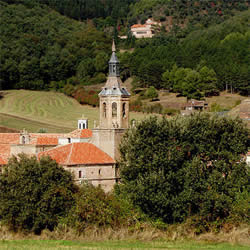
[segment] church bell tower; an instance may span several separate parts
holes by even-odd
[[[113,158],[113,159],[118,160],[120,156],[119,150],[119,146],[121,139],[125,132],[129,127],[129,101],[130,95],[126,88],[122,87],[122,82],[120,78],[119,67],[119,61],[116,55],[116,50],[114,41],[113,40],[112,50],[112,54],[109,63],[109,73],[108,78],[102,90],[99,94],[100,105],[99,109],[100,115],[99,126],[93,129],[92,132],[93,132],[92,143],[101,149]]]
[[[122,87],[122,82],[120,78],[119,67],[119,61],[116,55],[116,50],[114,41],[113,40],[112,50],[112,54],[109,63],[109,75],[106,83],[102,90],[99,94],[100,102],[100,128],[107,129],[127,129],[129,126],[129,101],[130,95],[126,88]]]

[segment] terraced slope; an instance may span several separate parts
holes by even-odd
[[[37,132],[39,129],[44,128],[49,132],[67,132],[71,131],[77,127],[77,119],[83,115],[89,119],[90,128],[92,128],[95,119],[98,124],[99,116],[99,112],[98,108],[92,108],[94,107],[80,105],[77,101],[64,95],[65,94],[51,92],[20,90],[2,91],[3,98],[0,101],[0,126],[3,126],[16,129],[21,129],[25,128],[31,132]],[[131,119],[135,118],[140,119],[145,116],[141,114],[131,114]]]

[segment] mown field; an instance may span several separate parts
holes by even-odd
[[[66,249],[170,249],[174,250],[187,249],[208,249],[231,250],[235,250],[239,249],[246,250],[250,248],[246,246],[233,245],[226,243],[211,243],[188,241],[184,242],[180,242],[156,241],[147,242],[137,241],[116,241],[94,242],[66,241],[59,240],[0,240],[0,249],[9,249],[34,250],[49,249],[53,250]]]
[[[3,126],[16,129],[22,129],[24,128],[31,132],[37,132],[39,129],[44,128],[49,132],[68,132],[77,128],[77,119],[81,118],[83,115],[89,119],[89,125],[91,129],[93,126],[94,120],[99,121],[99,109],[84,105],[80,105],[75,99],[66,96],[60,93],[39,91],[18,90],[1,91],[3,97],[0,100],[0,126]],[[142,119],[145,115],[137,113],[131,113],[130,119]]]

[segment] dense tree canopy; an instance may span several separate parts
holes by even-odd
[[[230,215],[233,204],[238,194],[249,188],[249,173],[245,162],[241,160],[242,154],[246,154],[249,143],[249,133],[240,120],[235,120],[202,114],[198,114],[185,118],[176,118],[171,120],[152,118],[143,121],[125,135],[120,149],[121,153],[120,170],[122,183],[120,187],[134,204],[138,206],[152,218],[159,218],[167,222],[180,222],[188,216],[197,215],[208,221],[213,221],[219,218],[224,218]]]
[[[151,39],[138,40],[136,44],[136,49],[129,56],[125,54],[121,56],[121,62],[128,65],[130,75],[135,76],[137,80],[137,86],[143,87],[147,87],[152,85],[157,88],[166,88],[181,93],[186,96],[203,96],[208,92],[214,89],[221,90],[226,89],[226,85],[231,85],[234,90],[246,95],[250,94],[249,85],[250,87],[248,72],[250,72],[249,55],[250,48],[248,23],[250,12],[246,11],[222,23],[206,29],[200,29],[192,32],[183,39],[177,38],[171,34],[161,34]]]
[[[106,73],[107,69],[102,61],[95,62],[98,58],[102,57],[106,61],[110,52],[111,39],[107,37],[104,33],[96,30],[93,26],[74,21],[62,16],[46,7],[37,5],[31,8],[23,5],[8,5],[4,4],[0,1],[1,6],[0,11],[0,75],[1,87],[4,89],[16,88],[39,89],[49,89],[51,81],[59,81],[63,80],[65,84],[69,78],[76,75],[79,79],[76,82],[84,84],[88,84],[90,79],[101,73]]]
[[[129,32],[127,41],[121,42],[118,46],[135,46],[135,50],[131,53],[126,52],[119,55],[121,62],[121,76],[125,79],[131,75],[136,78],[136,86],[162,88],[166,88],[180,93],[185,96],[199,98],[231,86],[233,90],[245,95],[250,94],[248,72],[250,71],[249,56],[249,29],[248,25],[249,11],[241,12],[248,8],[244,0],[238,1],[212,1],[156,0],[152,1],[144,0],[137,1],[133,0],[121,1],[105,0],[85,1],[65,0],[61,1],[19,0],[0,0],[0,89],[16,88],[37,89],[61,89],[67,84],[77,85],[94,84],[103,82],[108,71],[107,64],[110,53],[111,35],[117,39],[118,34],[125,34],[132,23],[136,23],[151,16],[158,21],[161,15],[173,18],[173,22],[169,20],[161,20],[164,25],[171,25],[170,32],[166,33],[164,29],[152,39],[143,39],[136,41]],[[175,72],[182,76],[177,83],[174,79],[170,79],[168,74],[172,75],[174,64],[177,68]],[[67,17],[72,17],[78,20],[89,20],[84,22],[74,21]],[[160,4],[163,8],[158,8]]]
[[[71,174],[58,165],[55,161],[48,158],[42,158],[39,163],[35,157],[29,158],[24,155],[19,155],[20,158],[12,157],[0,177],[0,187],[1,191],[0,196],[0,220],[3,221],[5,225],[14,230],[25,230],[39,233],[46,228],[52,230],[57,225],[60,218],[67,215],[74,203],[74,199],[73,196],[78,190],[73,181]]]

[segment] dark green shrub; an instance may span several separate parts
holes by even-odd
[[[106,193],[99,187],[95,187],[89,184],[82,184],[79,191],[75,196],[76,201],[76,205],[72,209],[67,219],[67,223],[74,228],[79,232],[83,232],[87,227],[96,226],[101,227],[105,227],[109,226],[114,228],[126,224],[132,216],[133,211],[128,208],[125,200],[120,200],[110,193]]]
[[[71,84],[67,84],[63,87],[62,91],[65,95],[70,96],[72,96],[75,91],[75,86],[74,86]]]
[[[69,172],[58,166],[56,162],[47,157],[41,159],[39,163],[34,156],[30,158],[22,154],[17,157],[12,157],[0,177],[0,217],[2,222],[11,229],[16,231],[21,230],[34,232],[38,234],[45,228],[52,230],[57,225],[60,218],[66,216],[74,203],[73,194],[77,192],[77,187],[74,185],[72,176]]]
[[[164,110],[164,114],[166,114],[170,116],[175,115],[180,113],[180,110],[175,109],[171,108],[165,108]]]
[[[119,165],[122,181],[121,187],[135,206],[139,206],[141,210],[154,219],[159,218],[168,223],[180,222],[191,216],[199,216],[208,222],[229,218],[238,196],[249,183],[249,173],[245,162],[241,162],[242,154],[246,154],[249,144],[249,133],[240,119],[232,119],[213,116],[203,113],[181,118],[169,120],[152,117],[143,121],[125,135],[120,148],[121,158]]]
[[[156,89],[154,88],[156,87],[150,86],[146,91],[144,95],[148,98],[152,99],[150,100],[154,100],[154,99],[158,98],[158,93]]]

